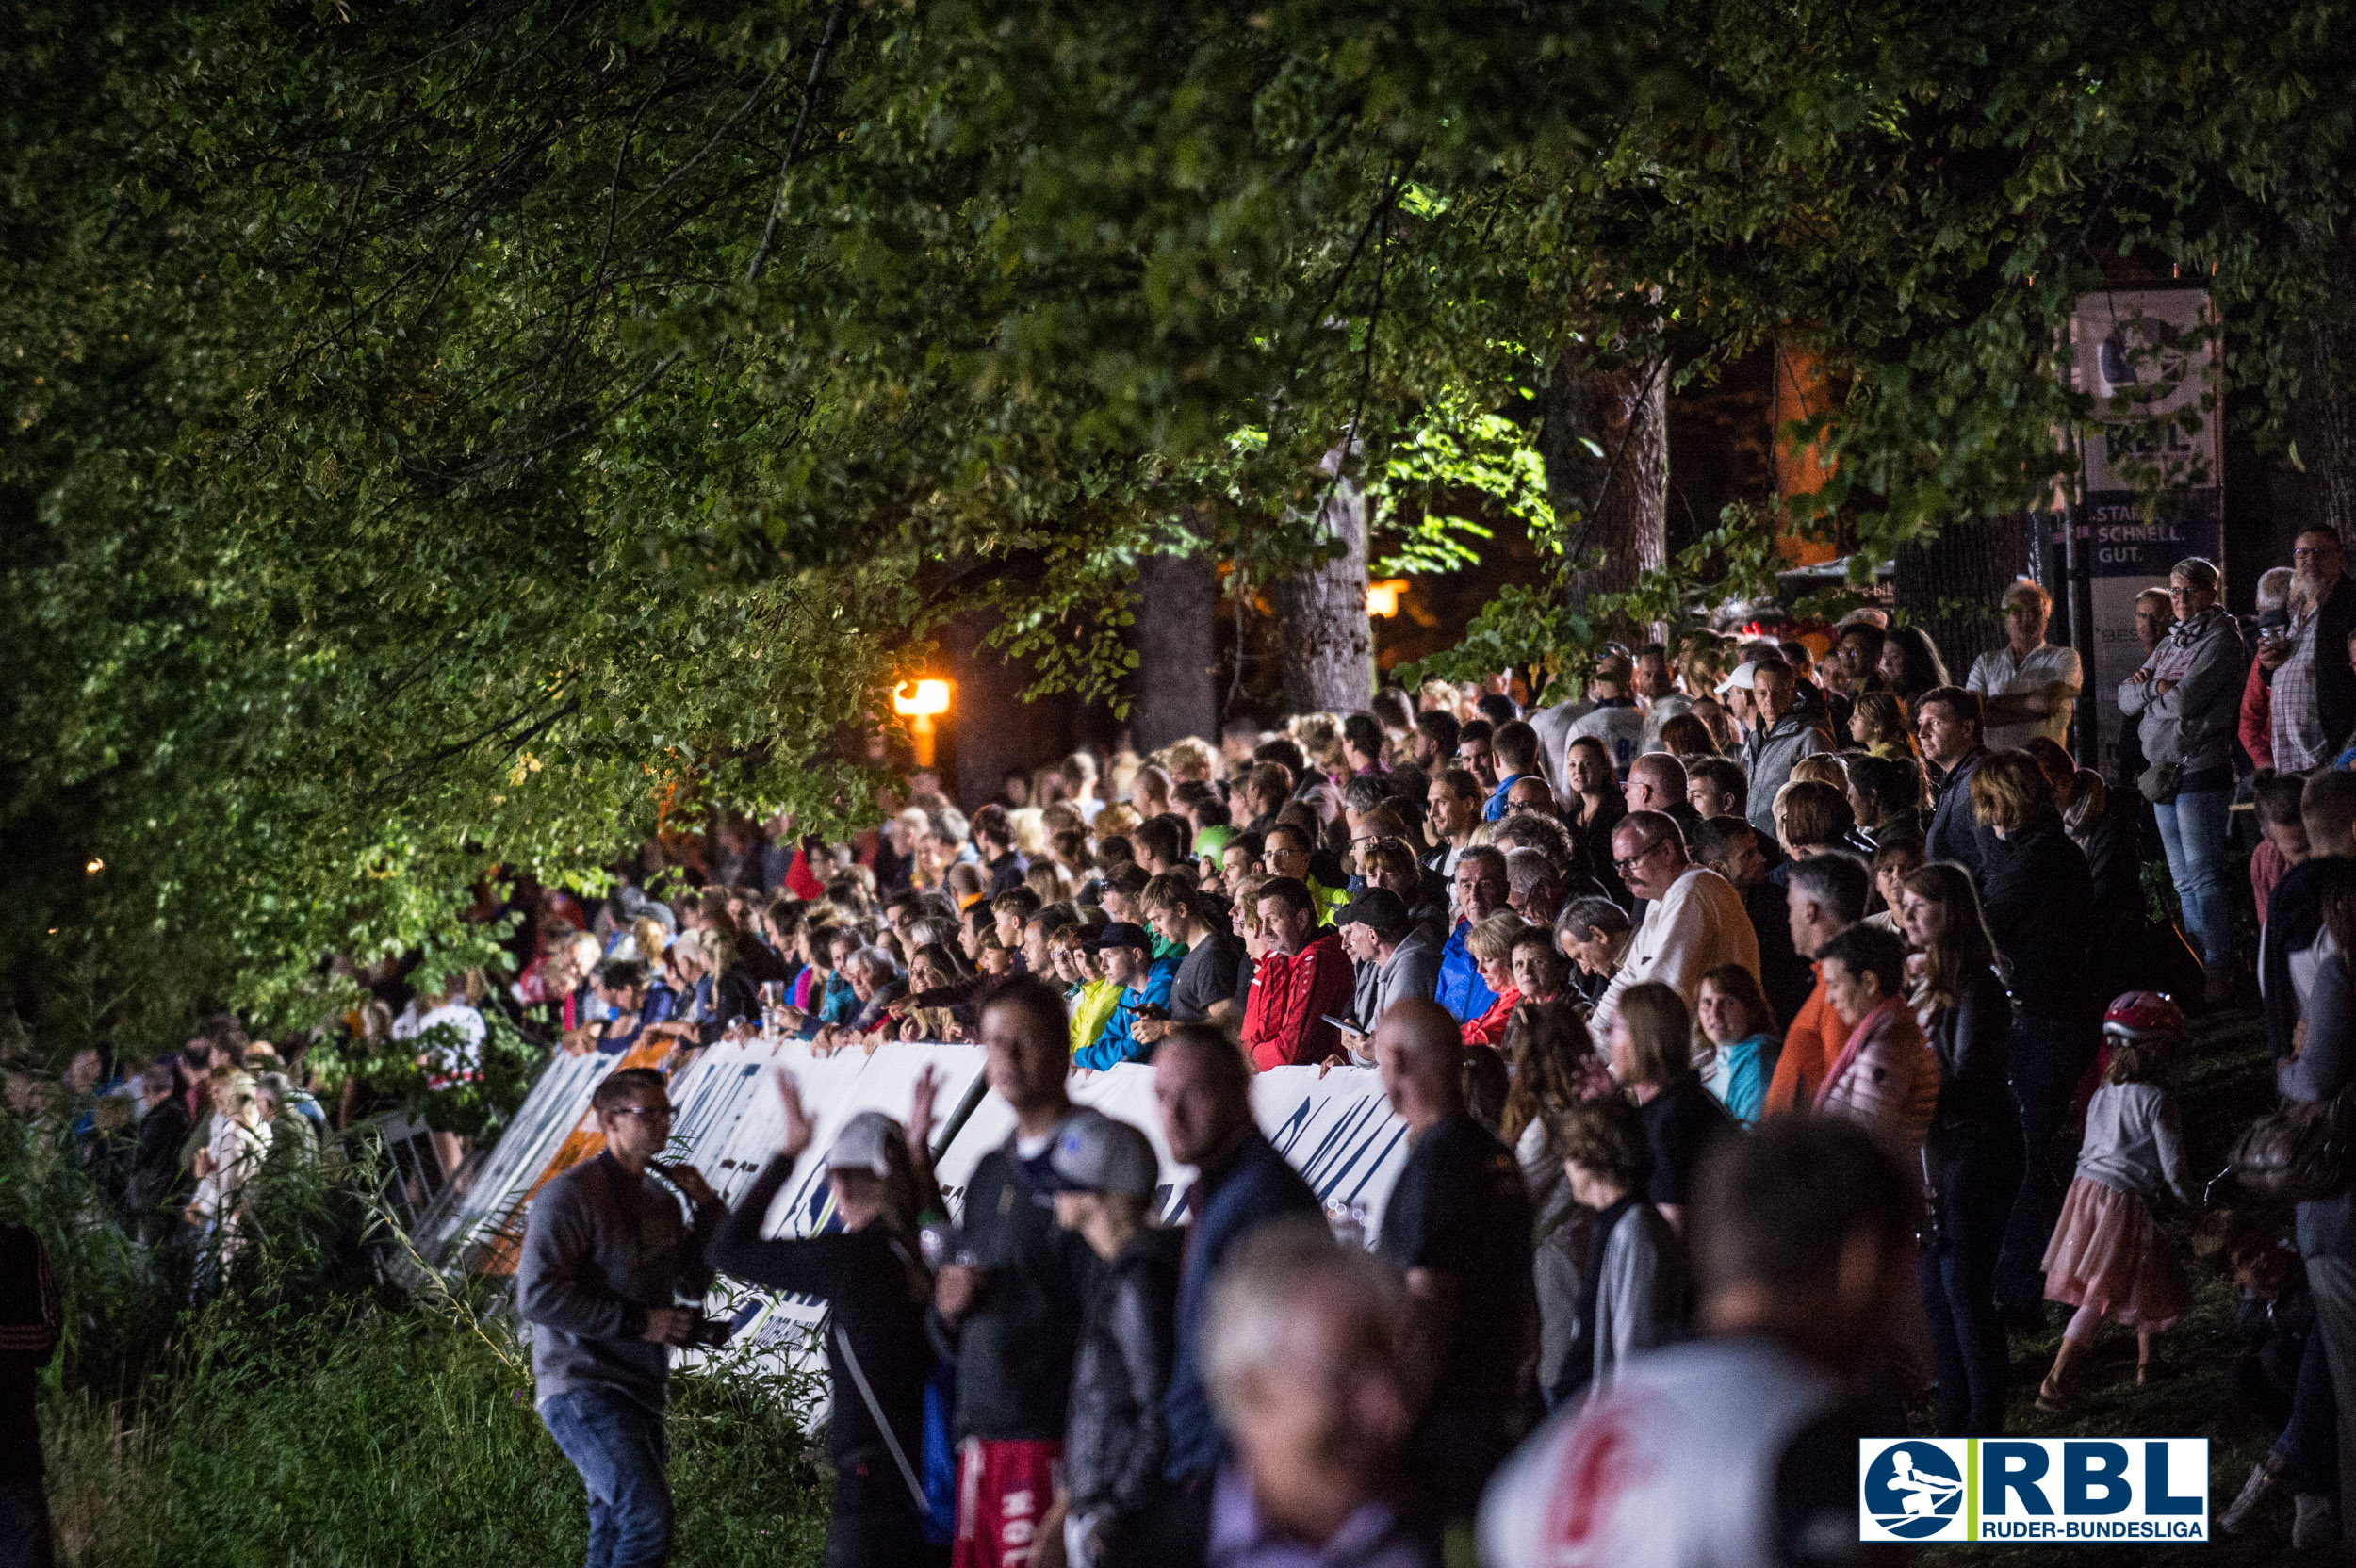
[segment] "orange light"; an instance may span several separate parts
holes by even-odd
[[[1366,592],[1366,612],[1370,616],[1390,617],[1398,614],[1400,596],[1412,586],[1407,580],[1391,579],[1369,582]]]
[[[105,869],[105,863],[103,859],[93,856],[86,862],[85,869],[86,874],[96,874]]]
[[[949,712],[953,697],[953,682],[938,678],[921,678],[896,687],[892,698],[895,712],[908,720],[916,765],[929,769],[935,763],[935,717]]]
[[[952,683],[944,679],[924,678],[909,682],[904,682],[895,690],[892,700],[895,712],[905,717],[929,718],[948,712],[952,703]]]

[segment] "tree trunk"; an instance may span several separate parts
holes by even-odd
[[[1185,736],[1216,737],[1219,721],[1213,637],[1219,593],[1211,562],[1202,556],[1154,555],[1141,561],[1138,584],[1138,612],[1130,642],[1138,660],[1131,715],[1133,742],[1139,753],[1151,752]]]
[[[2028,523],[2019,520],[1952,523],[1928,545],[1902,547],[1895,560],[1895,605],[1906,621],[1925,631],[1940,653],[1954,680],[1962,682],[1976,656],[2002,644],[2001,597],[2010,582],[2032,570]]]
[[[1366,502],[1362,490],[1346,471],[1333,486],[1319,514],[1324,537],[1340,547],[1328,560],[1291,574],[1276,584],[1277,617],[1282,639],[1284,696],[1289,710],[1348,713],[1366,707],[1374,688],[1373,640],[1366,612],[1367,553]],[[1325,459],[1326,472],[1345,460],[1345,449],[1337,449]]]
[[[2303,355],[2304,381],[2292,417],[2298,463],[2310,505],[2308,521],[2335,529],[2344,540],[2356,539],[2356,321],[2349,320],[2349,302],[2356,299],[2356,235],[2344,228],[2336,240],[2310,237],[2331,247],[2323,266],[2330,283],[2331,317],[2309,325]]]
[[[1568,577],[1566,598],[1575,605],[1599,593],[1626,592],[1644,571],[1664,567],[1667,561],[1668,447],[1666,407],[1666,366],[1657,348],[1650,356],[1623,362],[1570,353],[1558,362],[1545,393],[1540,449],[1546,469],[1549,500],[1567,527],[1575,568]]]

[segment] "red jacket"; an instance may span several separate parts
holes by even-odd
[[[1508,988],[1482,1016],[1461,1024],[1460,1034],[1463,1044],[1501,1047],[1513,1010],[1522,1000],[1518,988]]]
[[[1328,930],[1294,956],[1270,954],[1259,958],[1246,1004],[1241,1044],[1259,1070],[1285,1065],[1313,1065],[1341,1051],[1337,1032],[1322,1016],[1348,1014],[1354,997],[1354,972],[1337,933]]]
[[[2243,746],[2259,767],[2272,768],[2273,764],[2270,727],[2270,688],[2266,679],[2263,665],[2253,658],[2247,677],[2239,711],[2238,734]]]

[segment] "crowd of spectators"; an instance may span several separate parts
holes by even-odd
[[[2004,596],[2004,637],[1955,685],[1931,641],[1870,611],[1804,638],[1707,633],[1608,655],[1576,691],[1524,707],[1512,681],[1382,692],[1368,708],[1018,772],[971,814],[919,771],[872,831],[829,845],[778,819],[646,844],[604,900],[523,889],[513,977],[475,1002],[544,1022],[568,1052],[681,1052],[766,1027],[829,1053],[898,1039],[977,1041],[1017,1129],[971,1178],[954,1228],[925,1162],[929,1086],[905,1124],[861,1117],[828,1160],[843,1237],[761,1240],[768,1202],[810,1141],[804,1117],[733,1217],[654,1159],[666,1109],[660,1071],[609,1077],[597,1108],[619,1165],[534,1206],[521,1293],[549,1426],[588,1480],[598,1561],[659,1561],[670,1526],[658,1465],[618,1482],[597,1430],[660,1429],[660,1387],[625,1387],[640,1415],[596,1403],[598,1335],[677,1345],[695,1331],[670,1305],[705,1266],[833,1300],[837,1561],[1429,1563],[1452,1527],[1498,1566],[1553,1560],[1550,1532],[1575,1518],[1598,1560],[1768,1561],[1821,1513],[1853,1540],[1856,1435],[1904,1433],[1913,1396],[1941,1436],[2002,1433],[2011,1333],[2069,1322],[2038,1402],[2068,1409],[2106,1320],[2138,1334],[2137,1379],[2162,1375],[2156,1341],[2186,1309],[2185,1276],[2154,1214],[2192,1203],[2171,1078],[2190,1037],[2185,1010],[2234,993],[2233,890],[2220,873],[2236,793],[2254,803],[2260,993],[2285,1097],[2329,1100],[2350,1079],[2345,949],[2356,933],[2356,599],[2329,534],[2307,533],[2287,580],[2264,585],[2254,657],[2207,561],[2181,562],[2138,613],[2150,657],[2115,696],[2134,730],[2118,771],[2078,768],[2063,745],[2085,686],[2076,655],[2045,640],[2051,599],[2025,580]],[[2337,1539],[2356,1371],[2356,1230],[2345,1194],[2300,1205],[2295,1250],[2245,1222],[2211,1250],[2245,1295],[2254,1345],[2236,1382],[2284,1433],[2224,1525],[2288,1491],[2302,1543]],[[1397,1187],[1361,1248],[1252,1123],[1252,1073],[1372,1067],[1411,1144]],[[307,1109],[191,1045],[162,1083],[170,1141],[203,1143],[189,1215],[233,1227],[237,1177]],[[1151,1143],[1067,1098],[1070,1074],[1149,1062],[1166,1145],[1193,1170],[1183,1240],[1156,1222]],[[945,1529],[919,1470],[931,1367],[954,1366],[955,1505]],[[595,1263],[660,1176],[688,1202],[658,1250]],[[466,995],[385,995],[386,1028],[468,1037]],[[2154,827],[2198,966],[2143,911],[2145,829]],[[663,1359],[636,1353],[614,1378],[644,1382]]]

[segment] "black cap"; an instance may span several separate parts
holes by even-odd
[[[1114,948],[1132,948],[1151,953],[1152,940],[1145,929],[1132,923],[1114,922],[1107,924],[1094,936],[1084,942],[1084,950],[1092,954]]]
[[[1410,914],[1402,900],[1395,892],[1380,888],[1366,888],[1341,909],[1334,922],[1336,928],[1354,923],[1367,924],[1384,941],[1395,941],[1406,934],[1412,923]]]

